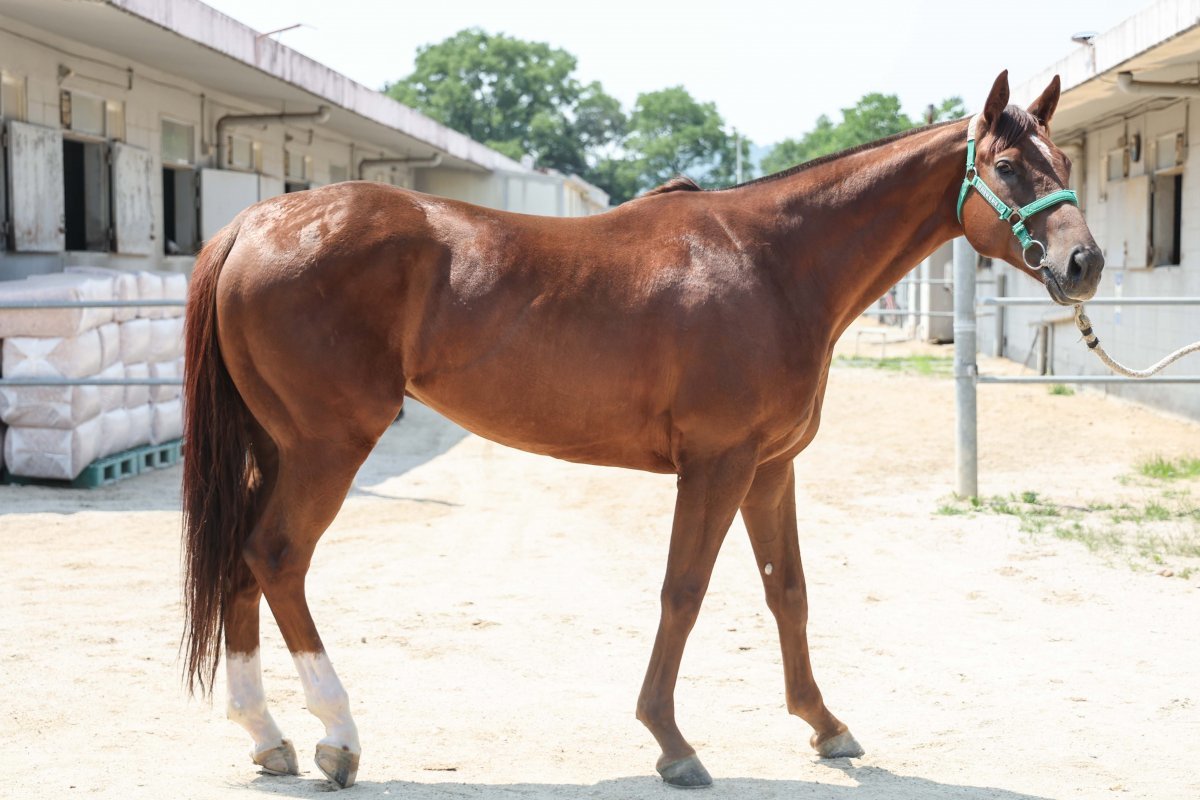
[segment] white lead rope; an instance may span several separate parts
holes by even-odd
[[[1113,372],[1133,378],[1148,378],[1189,353],[1200,352],[1200,341],[1184,346],[1173,352],[1145,370],[1137,370],[1131,369],[1112,359],[1099,344],[1099,339],[1093,332],[1090,321],[1084,312],[1082,303],[1074,307],[1075,322],[1087,345]]]

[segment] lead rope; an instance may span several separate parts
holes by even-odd
[[[1098,337],[1094,334],[1090,320],[1084,312],[1083,304],[1076,304],[1074,308],[1075,323],[1089,348],[1114,372],[1132,378],[1148,378],[1189,353],[1200,352],[1200,341],[1184,346],[1173,352],[1145,370],[1134,370],[1121,364],[1110,357],[1100,345]]]

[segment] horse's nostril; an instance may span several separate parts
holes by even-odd
[[[1088,255],[1086,251],[1081,248],[1076,248],[1072,253],[1068,262],[1067,277],[1070,282],[1076,282],[1080,279],[1087,269]]]

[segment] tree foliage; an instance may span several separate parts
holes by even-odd
[[[529,153],[539,165],[581,175],[587,171],[589,153],[622,136],[626,120],[618,101],[606,94],[599,83],[582,84],[573,76],[577,63],[574,55],[545,43],[531,42],[474,28],[464,30],[441,42],[419,48],[413,74],[384,88],[388,95],[517,160]]]
[[[797,139],[786,139],[776,145],[762,160],[761,166],[764,173],[769,174],[812,159],[853,147],[910,129],[916,125],[958,118],[967,114],[962,99],[958,97],[947,98],[938,106],[929,106],[923,119],[915,122],[902,111],[898,97],[879,93],[870,93],[865,95],[852,107],[842,109],[842,119],[836,124],[826,115],[819,116],[815,128]]]

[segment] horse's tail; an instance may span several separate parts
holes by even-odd
[[[211,690],[219,662],[225,608],[231,584],[244,565],[240,551],[252,525],[253,494],[257,470],[248,435],[249,413],[228,372],[219,349],[216,313],[216,290],[221,270],[238,236],[240,219],[236,219],[207,244],[196,259],[186,310],[186,345],[184,381],[185,435],[182,494],[183,516],[183,598],[185,610],[185,629],[181,646],[185,659],[185,678],[189,691],[195,692],[197,682],[203,695]]]

